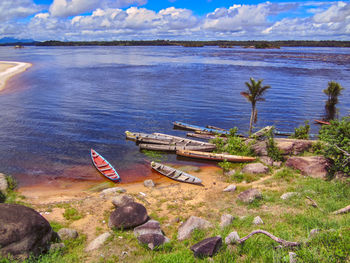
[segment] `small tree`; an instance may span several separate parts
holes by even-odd
[[[326,119],[328,120],[330,120],[334,119],[336,112],[336,108],[335,106],[338,102],[338,96],[341,95],[341,92],[344,88],[338,83],[334,81],[330,81],[329,83],[328,81],[328,85],[327,89],[324,89],[323,91],[328,97],[325,107],[326,113]]]
[[[249,90],[241,92],[241,95],[245,97],[251,104],[252,106],[252,110],[250,120],[249,131],[249,135],[250,135],[252,131],[253,123],[257,123],[257,114],[256,103],[259,101],[266,101],[263,97],[264,93],[271,87],[269,86],[262,86],[262,82],[263,80],[261,79],[256,82],[254,78],[250,78],[250,84],[249,82],[245,82],[246,85],[248,89]]]

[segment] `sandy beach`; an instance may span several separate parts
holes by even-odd
[[[23,62],[5,61],[0,61],[0,91],[5,88],[6,81],[15,75],[20,73],[24,71],[31,66],[32,66],[32,64]]]

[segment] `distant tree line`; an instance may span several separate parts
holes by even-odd
[[[249,41],[228,41],[224,40],[210,41],[192,41],[170,40],[142,40],[120,41],[64,41],[50,40],[50,41],[23,43],[20,42],[16,43],[8,43],[0,44],[2,46],[12,46],[16,45],[31,46],[177,46],[192,47],[215,46],[226,48],[237,46],[256,48],[268,48],[291,47],[350,47],[350,41],[341,41],[327,40],[319,41],[297,40],[275,41],[257,41],[253,40]]]

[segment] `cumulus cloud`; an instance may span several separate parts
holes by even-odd
[[[26,17],[35,13],[39,11],[40,10],[39,6],[34,4],[32,0],[1,0],[0,3],[0,20],[1,22],[6,21],[8,21],[12,19],[16,19]]]

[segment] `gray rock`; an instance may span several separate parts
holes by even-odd
[[[289,252],[289,263],[297,263],[298,262],[297,258],[297,254],[294,252]]]
[[[274,162],[272,158],[268,156],[263,156],[259,158],[261,162],[265,164],[266,165],[272,166]]]
[[[0,255],[6,256],[10,255],[17,259],[23,259],[28,258],[30,254],[37,256],[43,252],[47,251],[49,247],[49,243],[56,237],[56,233],[52,229],[48,221],[37,212],[31,208],[22,205],[14,204],[0,204]]]
[[[237,188],[236,185],[232,184],[228,186],[222,191],[225,192],[234,192],[236,189]]]
[[[233,222],[234,218],[235,217],[229,214],[223,214],[221,217],[220,227],[223,228],[229,225]]]
[[[57,233],[60,239],[63,240],[72,239],[76,239],[78,236],[78,232],[74,229],[67,228],[63,228],[61,229],[60,229]]]
[[[107,240],[111,235],[111,233],[107,232],[100,235],[88,244],[88,245],[85,249],[86,253],[87,252],[100,248]]]
[[[123,193],[127,191],[124,188],[120,187],[114,187],[112,188],[108,188],[102,191],[101,191],[100,195],[101,197],[105,197],[105,196],[114,194],[119,193]]]
[[[64,247],[65,249],[65,244],[63,243],[54,243],[50,245],[50,247],[49,251],[52,252],[63,249]]]
[[[236,171],[235,169],[231,169],[233,170],[225,171],[224,170],[224,175],[227,176],[231,176],[235,175]]]
[[[134,228],[134,235],[137,237],[141,235],[150,234],[156,234],[163,235],[163,233],[160,227],[160,225],[158,221],[154,220],[149,220],[144,224]]]
[[[291,198],[297,195],[299,193],[295,192],[289,192],[282,194],[280,197],[281,199],[286,200]]]
[[[211,257],[215,254],[216,254],[222,245],[222,238],[219,236],[215,236],[217,237],[213,237],[207,238],[192,246],[191,249],[194,253],[194,256],[197,257]]]
[[[267,154],[267,142],[265,141],[258,141],[256,142],[252,145],[251,146],[252,149],[256,155],[261,156],[267,156],[268,152]],[[248,143],[252,140],[247,140],[246,143]]]
[[[8,183],[5,175],[1,173],[0,174],[0,191],[4,193],[8,190]]]
[[[243,173],[256,174],[265,174],[269,172],[269,168],[261,163],[250,163],[252,164],[247,164],[242,170]]]
[[[237,243],[237,242],[240,238],[237,232],[235,231],[231,232],[225,239],[225,244],[233,244]]]
[[[275,167],[280,168],[282,166],[282,162],[280,161],[274,161],[272,165]]]
[[[275,138],[276,147],[285,155],[297,155],[302,153],[307,150],[311,147],[313,142],[309,140],[292,139],[288,138]]]
[[[144,181],[144,186],[150,188],[154,188],[155,186],[155,185],[152,179],[148,179]]]
[[[256,199],[262,199],[262,194],[258,189],[254,188],[250,189],[240,193],[237,197],[239,200],[245,203],[251,203]]]
[[[116,208],[116,210],[111,213],[109,220],[109,224],[108,224],[110,228],[125,229],[132,228],[141,225],[147,221],[149,217],[148,216],[146,208],[141,204],[134,202],[130,203],[127,203],[126,205]]]
[[[309,234],[309,238],[312,238],[318,235],[321,231],[320,229],[312,229]]]
[[[315,156],[301,157],[293,156],[295,157],[290,157],[286,162],[286,166],[287,166],[300,171],[303,175],[309,176],[315,178],[320,178],[325,179],[327,176],[327,170],[330,164],[328,160],[325,157],[321,156]]]
[[[253,224],[256,225],[264,224],[263,220],[258,216],[256,216],[253,221]]]
[[[191,216],[187,221],[182,224],[178,230],[178,240],[183,240],[188,239],[191,235],[192,232],[196,229],[206,229],[212,227],[212,224],[206,220],[203,219],[195,216]]]
[[[112,202],[115,207],[119,207],[125,205],[129,203],[134,202],[134,198],[130,195],[123,194],[125,195],[119,195],[113,198],[112,201]]]
[[[138,241],[143,244],[145,244],[152,250],[156,247],[157,247],[166,243],[170,241],[168,238],[161,234],[151,233],[147,233],[149,234],[143,234],[137,237]]]

